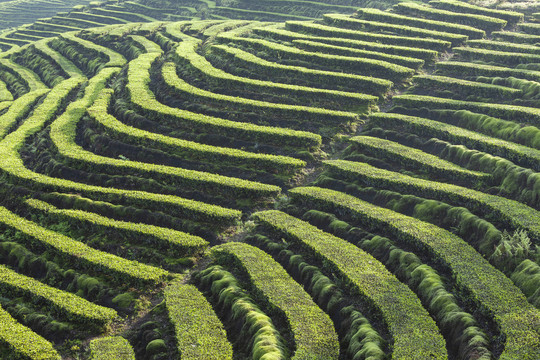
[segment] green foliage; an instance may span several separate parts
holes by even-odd
[[[254,17],[264,20],[276,19],[280,20],[292,19],[309,20],[313,18],[299,15],[293,15],[286,13],[273,12],[265,11],[259,11],[247,9],[227,7],[217,6],[212,8],[218,13],[212,15],[213,17],[223,19],[237,18],[244,19],[250,19]],[[201,0],[204,1],[210,1],[208,0]]]
[[[99,280],[71,269],[66,270],[61,268],[57,263],[46,259],[46,254],[37,255],[18,243],[7,241],[3,241],[0,245],[0,256],[5,263],[13,267],[17,272],[31,276],[39,277],[40,281],[54,287],[65,289],[91,301],[102,302],[106,298],[115,294],[113,290]],[[15,233],[15,237],[20,236],[20,234]]]
[[[374,105],[377,97],[358,92],[348,92],[295,85],[283,84],[271,81],[258,80],[232,75],[215,67],[206,59],[195,51],[199,43],[193,38],[184,35],[183,40],[176,49],[175,53],[177,61],[182,65],[186,65],[208,81],[218,87],[227,86],[260,92],[266,92],[275,94],[279,96],[291,96],[297,98],[304,103],[324,105],[332,109],[341,109],[344,105],[356,104]],[[312,60],[311,53],[304,52],[296,48],[258,39],[238,37],[225,33],[220,35],[215,39],[220,42],[244,44],[250,47],[256,47],[275,54],[277,50],[281,57],[306,57]],[[355,60],[348,59],[347,67],[352,64]]]
[[[35,46],[30,46],[21,51],[15,53],[10,57],[12,61],[31,70],[40,76],[41,80],[49,87],[53,87],[69,77],[58,63],[54,61],[51,57],[39,50],[37,50]]]
[[[520,23],[519,25],[518,23],[518,28],[522,31],[528,34],[535,35],[540,35],[540,24],[534,23]]]
[[[120,67],[125,66],[127,62],[124,56],[112,50],[107,47],[101,46],[90,41],[85,40],[79,37],[72,33],[66,33],[62,34],[61,38],[71,44],[76,44],[74,45],[83,51],[80,52],[84,53],[88,51],[95,54],[99,54],[100,57],[105,57],[106,61],[103,65],[105,67]]]
[[[67,14],[63,13],[60,13],[56,16],[52,16],[50,21],[61,25],[71,27],[76,27],[78,31],[83,28],[87,28],[98,27],[103,26],[103,24],[98,22],[86,20],[74,17],[66,17]]]
[[[249,165],[251,167],[260,168],[271,171],[288,171],[305,166],[305,162],[300,160],[289,157],[254,153],[236,149],[208,145],[168,136],[143,130],[124,124],[108,113],[108,109],[112,98],[113,91],[109,89],[105,89],[101,92],[100,96],[87,111],[90,116],[108,131],[133,140],[139,144],[155,147],[167,152],[197,160],[202,160],[219,163],[226,160],[228,163]]]
[[[60,360],[61,356],[56,352],[51,343],[46,340],[26,327],[20,324],[8,313],[0,307],[0,345],[6,345],[11,351],[10,358],[15,359],[48,360]]]
[[[349,139],[353,147],[362,153],[369,153],[374,155],[380,159],[385,159],[391,161],[395,161],[404,165],[422,169],[436,175],[464,181],[475,182],[486,180],[491,176],[487,174],[468,170],[435,156],[414,148],[405,146],[398,143],[383,139],[366,136],[357,136]]]
[[[461,34],[473,39],[480,39],[485,37],[485,32],[470,26],[452,23],[447,17],[444,21],[439,21],[401,15],[376,9],[359,9],[356,15],[358,18],[367,20],[384,22],[388,24],[402,25],[413,28],[414,27],[421,29],[427,29],[438,32],[442,32],[440,34],[434,33],[442,38],[451,39],[457,44],[458,39],[463,39],[459,37],[452,37],[452,34]]]
[[[400,358],[421,359],[427,354],[436,359],[446,359],[447,355],[444,341],[433,320],[422,306],[419,300],[410,289],[400,282],[377,260],[362,250],[347,242],[322,231],[312,225],[281,212],[272,210],[255,213],[254,218],[273,233],[301,246],[304,250],[321,261],[328,269],[337,274],[351,287],[352,291],[367,300],[381,315],[385,325],[393,338],[393,358]],[[306,188],[296,188],[289,193],[294,199],[298,198],[298,191]]]
[[[287,357],[288,351],[284,340],[271,319],[254,301],[250,295],[243,289],[239,285],[237,280],[232,273],[225,270],[220,266],[216,265],[208,268],[195,275],[195,280],[199,283],[201,287],[209,291],[220,309],[224,314],[228,324],[241,324],[241,328],[240,333],[235,334],[241,348],[245,348],[252,358],[257,360],[269,358],[272,359],[282,359]]]
[[[505,230],[504,230],[499,244],[496,245],[495,249],[489,259],[493,263],[498,267],[507,271],[510,271],[514,269],[526,259],[534,258],[537,249],[532,248],[532,244],[530,238],[525,230],[517,230],[511,235]]]
[[[90,360],[109,360],[113,359],[118,360],[135,360],[135,354],[128,341],[120,336],[111,336],[102,338],[95,339],[90,342]]]
[[[209,228],[208,224],[201,224],[189,219],[183,219],[164,213],[157,211],[153,211],[131,205],[121,205],[108,202],[95,200],[78,195],[53,192],[40,194],[39,199],[52,203],[61,208],[68,209],[79,210],[101,214],[106,217],[137,223],[146,223],[178,230],[197,235],[210,240],[215,239],[214,229]]]
[[[9,109],[5,113],[0,116],[0,138],[2,138],[9,132],[16,122],[22,119],[32,108],[39,99],[49,91],[44,89],[42,90],[36,90],[23,95],[13,102]]]
[[[540,55],[517,52],[499,51],[480,48],[464,47],[457,47],[453,49],[462,59],[471,60],[490,62],[512,66],[519,64],[533,63],[540,62]]]
[[[500,99],[510,100],[523,94],[521,90],[499,85],[487,84],[474,81],[470,81],[443,76],[427,75],[418,75],[413,78],[413,82],[420,86],[425,91],[450,91],[452,95],[462,98],[472,96],[482,98],[486,98],[495,100]]]
[[[36,30],[60,32],[78,31],[81,28],[77,27],[69,26],[58,24],[54,24],[50,22],[53,18],[43,18],[41,19],[36,21],[32,24],[32,28]]]
[[[493,182],[499,185],[496,189],[502,195],[513,198],[528,205],[538,209],[540,205],[540,175],[530,169],[518,166],[506,159],[483,152],[469,149],[462,145],[454,145],[448,142],[432,138],[426,144],[426,146],[443,158],[471,169],[475,169],[492,174]]]
[[[6,83],[1,80],[0,81],[0,102],[8,101],[12,101],[13,100],[13,96],[9,90],[8,89]]]
[[[345,191],[349,194],[408,216],[431,223],[437,226],[451,231],[466,241],[487,258],[491,255],[495,246],[499,243],[502,234],[493,224],[474,214],[465,207],[457,207],[438,201],[412,195],[404,195],[397,192],[372,188],[364,188],[347,182],[334,179],[322,175],[316,182],[316,186],[327,187],[341,191]],[[324,217],[323,223],[328,223],[333,232],[341,236],[348,233],[350,229],[337,219],[328,219]],[[315,209],[307,213],[317,212]],[[316,221],[321,218],[315,217]]]
[[[150,22],[157,20],[153,18],[142,14],[138,14],[133,12],[123,11],[112,10],[107,8],[97,8],[93,10],[93,15],[99,15],[119,19],[125,20],[131,22]]]
[[[80,164],[95,171],[100,169],[105,172],[115,169],[128,173],[151,175],[154,179],[172,183],[177,186],[200,189],[200,191],[225,193],[232,197],[241,197],[254,198],[277,195],[280,191],[279,187],[204,172],[173,167],[111,158],[97,155],[84,149],[75,142],[77,125],[85,112],[85,106],[88,100],[83,99],[71,103],[65,112],[61,115],[51,124],[50,135],[52,141],[59,153],[70,162]]]
[[[522,13],[502,10],[498,10],[476,5],[470,4],[466,2],[459,1],[453,0],[433,0],[428,2],[430,5],[436,8],[448,10],[456,12],[463,13],[475,14],[493,17],[502,19],[507,21],[509,25],[513,25],[519,22],[523,21],[524,16]]]
[[[321,43],[316,41],[300,39],[296,39],[291,42],[298,48],[314,52],[349,57],[359,57],[380,60],[406,67],[418,70],[420,68],[424,65],[424,60],[398,55],[392,55],[379,52],[352,48],[345,46],[339,46]]]
[[[529,80],[521,79],[514,77],[508,77],[504,78],[498,77],[491,78],[487,77],[477,77],[476,80],[487,83],[491,83],[497,85],[507,86],[522,90],[524,100],[533,99],[537,100],[540,96],[540,85],[538,82]]]
[[[73,221],[79,221],[120,231],[126,231],[136,237],[142,242],[148,242],[152,245],[167,251],[172,255],[178,257],[200,253],[207,247],[208,242],[202,238],[168,228],[154,226],[145,224],[114,220],[91,212],[71,209],[60,209],[48,203],[34,199],[28,199],[25,203],[33,208],[45,211],[50,214],[58,215],[61,218]]]
[[[418,196],[422,196],[460,205],[465,205],[471,210],[490,215],[496,214],[497,220],[507,224],[514,228],[523,228],[528,230],[535,239],[540,237],[540,225],[537,220],[539,215],[537,211],[523,204],[516,201],[492,195],[455,185],[421,179],[374,167],[364,163],[341,160],[330,160],[325,162],[331,173],[353,181],[358,181],[368,186],[375,186],[401,192],[411,193]]]
[[[475,113],[465,110],[460,110],[456,111],[450,110],[434,110],[434,112],[441,115],[441,120],[444,116],[447,122],[455,121],[456,125],[491,136],[518,143],[533,148],[540,150],[540,130],[535,126],[529,126],[511,121],[507,121],[495,118],[487,115]]]
[[[79,78],[72,78],[61,83],[51,91],[45,100],[22,125],[14,132],[5,137],[0,153],[4,156],[0,157],[0,167],[15,180],[50,189],[69,189],[108,196],[114,196],[125,198],[144,207],[152,204],[167,211],[174,209],[180,213],[203,221],[214,222],[219,225],[235,222],[240,216],[240,212],[192,200],[180,198],[176,196],[125,190],[88,185],[58,178],[53,178],[33,172],[25,167],[18,151],[26,138],[40,130],[48,120],[54,116],[61,102],[74,88],[82,83],[83,79]],[[113,75],[117,73],[118,68],[106,68],[91,80],[85,90],[85,94],[83,98],[69,105],[64,116],[68,118],[72,116],[81,116],[84,111],[83,105],[87,106],[93,102],[103,88],[106,81]]]
[[[177,346],[182,358],[188,360],[202,359],[217,360],[232,360],[232,346],[228,341],[222,324],[214,312],[211,306],[199,291],[194,286],[183,284],[179,282],[174,282],[165,289],[165,302],[169,318],[175,329]]]
[[[275,241],[264,236],[258,234],[249,238],[248,241],[252,242],[273,256],[294,276],[297,281],[300,279],[306,290],[323,310],[328,313],[334,322],[335,327],[340,335],[342,349],[346,349],[349,358],[369,358],[373,360],[384,358],[386,342],[374,328],[366,317],[352,305],[347,305],[344,294],[335,282],[323,274],[320,269],[306,262],[303,257],[288,249],[284,243]]]
[[[98,73],[103,68],[104,64],[107,60],[106,56],[95,49],[92,48],[86,49],[75,41],[72,41],[63,37],[54,38],[54,39],[48,43],[49,47],[69,60],[87,76],[92,76]]]
[[[481,29],[489,32],[503,29],[507,24],[506,20],[479,14],[461,13],[452,11],[437,9],[414,2],[400,2],[393,7],[395,11],[409,15],[423,17],[433,20],[446,22],[450,21],[457,24],[461,24]]]
[[[112,303],[114,304],[120,308],[126,309],[130,307],[131,305],[135,300],[135,298],[133,294],[129,293],[124,293],[118,295],[112,299]]]
[[[70,11],[70,18],[81,19],[91,21],[100,25],[105,24],[117,24],[126,23],[127,21],[119,18],[108,16],[101,15],[78,11]]]
[[[290,190],[289,195],[297,202],[310,207],[314,206],[325,211],[336,212],[347,216],[371,230],[383,231],[394,238],[424,251],[450,271],[458,286],[471,294],[471,298],[488,316],[493,316],[499,327],[502,335],[506,337],[506,344],[500,358],[511,359],[533,359],[540,355],[540,338],[536,330],[540,316],[540,312],[529,304],[521,291],[514,286],[510,280],[492,266],[480,255],[460,238],[441,228],[366,202],[354,197],[336,191],[313,187],[303,187]]]
[[[465,110],[469,110],[475,112],[484,113],[491,116],[511,121],[520,122],[521,118],[526,118],[528,123],[535,125],[540,125],[540,112],[537,108],[500,104],[491,104],[479,102],[460,101],[428,96],[410,95],[399,95],[394,97],[394,101],[398,104],[408,107],[427,107],[444,109]]]
[[[50,249],[62,256],[73,261],[74,266],[81,268],[86,268],[95,272],[105,272],[113,277],[119,282],[124,283],[128,281],[136,283],[159,283],[168,273],[161,269],[149,266],[133,261],[129,261],[124,259],[92,248],[80,242],[42,227],[18,216],[3,207],[0,207],[0,223],[17,230],[26,235],[42,248]]]
[[[8,59],[0,59],[0,70],[2,70],[1,77],[9,84],[8,88],[14,95],[14,97],[18,97],[27,92],[44,89],[48,88],[34,72]]]
[[[447,289],[447,285],[435,269],[424,263],[413,253],[405,251],[394,244],[391,240],[378,236],[368,239],[364,239],[358,245],[385,263],[385,265],[394,271],[401,280],[406,282],[418,295],[434,316],[441,330],[450,340],[450,348],[454,350],[460,358],[475,357],[486,360],[491,358],[491,354],[488,349],[490,340],[480,328],[475,318],[461,308],[453,295]]]
[[[52,310],[55,313],[61,316],[65,316],[68,320],[92,327],[103,328],[117,317],[117,311],[94,304],[75,295],[48,286],[32,278],[17,273],[4,265],[0,265],[0,286],[3,296],[8,296],[12,297],[23,296],[29,299],[37,299]]]
[[[528,298],[529,302],[538,308],[540,308],[540,267],[537,259],[536,262],[526,259],[519,264],[511,276],[512,281],[521,288],[523,292]],[[535,249],[536,255],[538,258],[538,249]]]
[[[540,359],[539,312],[528,303],[540,306],[538,252],[527,238],[540,239],[539,215],[540,203],[539,131],[540,65],[537,35],[494,35],[514,42],[472,40],[458,51],[472,62],[442,62],[434,76],[416,76],[417,93],[434,93],[496,103],[461,101],[410,95],[395,95],[393,102],[422,117],[375,113],[368,122],[370,136],[351,138],[358,157],[383,168],[392,164],[419,169],[420,176],[454,179],[467,187],[425,180],[359,163],[331,160],[318,183],[359,196],[361,200],[327,189],[299,188],[290,191],[290,202],[279,205],[297,216],[305,207],[335,212],[325,228],[335,237],[291,216],[271,210],[253,216],[274,239],[249,239],[272,254],[289,273],[262,251],[241,243],[247,226],[217,235],[209,231],[238,223],[242,212],[199,201],[215,196],[216,203],[233,199],[246,208],[257,199],[276,196],[282,189],[315,178],[322,159],[340,157],[344,136],[329,137],[330,129],[364,123],[358,112],[376,108],[377,96],[386,96],[393,84],[409,80],[422,65],[446,56],[450,46],[521,21],[522,15],[445,0],[430,4],[400,3],[392,11],[361,10],[355,15],[326,15],[323,21],[289,21],[285,25],[243,21],[126,24],[67,34],[62,37],[0,54],[0,168],[5,188],[1,191],[0,224],[7,235],[0,237],[1,286],[10,299],[20,297],[40,309],[34,314],[31,306],[17,308],[4,298],[0,312],[0,357],[60,359],[53,346],[21,325],[26,325],[49,339],[80,334],[69,324],[55,321],[54,315],[91,327],[109,325],[115,312],[87,301],[114,307],[126,313],[147,311],[170,274],[162,269],[127,260],[86,246],[83,239],[61,235],[66,230],[83,236],[87,229],[121,235],[108,243],[95,233],[88,242],[134,258],[139,251],[166,252],[163,266],[207,266],[204,261],[176,257],[201,253],[208,244],[202,237],[223,243],[210,253],[231,272],[212,267],[192,277],[212,302],[180,276],[164,290],[165,301],[150,315],[155,320],[167,310],[180,358],[232,360],[234,346],[240,357],[313,359],[370,358],[444,359],[450,356],[487,359],[491,355],[505,359]],[[179,19],[199,11],[198,6],[172,14],[166,9],[126,2],[93,7],[56,18],[0,39],[1,49],[66,30],[102,24],[150,19],[136,12]],[[302,18],[315,3],[290,0],[256,3],[205,1],[214,8],[200,14]],[[171,357],[169,334],[151,334],[135,349],[138,357]],[[133,351],[124,339],[94,340],[90,347],[103,358],[122,358],[113,352],[125,349],[133,359]],[[338,237],[366,236],[366,229],[396,240],[371,236],[356,247]],[[318,134],[284,128],[284,123],[321,129],[326,145]],[[263,6],[291,8],[289,15],[262,11]],[[478,60],[523,65],[515,68],[473,63]],[[136,300],[136,289],[154,285],[154,290]],[[103,184],[148,191],[136,191],[93,185],[94,179]],[[314,210],[310,213],[324,223],[331,216]],[[68,353],[69,342],[61,348],[62,355],[75,357],[76,349]],[[489,339],[478,326],[476,318],[495,337]],[[539,25],[522,25],[526,31],[537,33]],[[524,293],[520,291],[494,267],[504,271]],[[62,331],[49,333],[40,321]],[[333,4],[319,5],[318,10],[342,7]],[[219,118],[220,111],[235,111],[230,117]],[[215,310],[228,328],[229,341]],[[289,179],[306,164],[311,166]]]
[[[73,323],[66,321],[60,321],[50,314],[48,310],[29,302],[25,302],[22,298],[8,299],[4,297],[0,297],[0,302],[4,309],[15,317],[17,321],[43,336],[50,339],[68,337],[73,330],[79,330],[82,328],[73,325]],[[88,330],[93,327],[91,326],[87,328],[84,328],[85,333],[89,334]]]
[[[353,39],[356,32],[360,35],[370,33],[364,33],[351,30],[340,29],[322,24],[307,22],[286,21],[285,26],[285,30],[281,25],[271,26],[267,26],[253,29],[253,33],[278,40],[289,41],[301,39],[338,46],[364,50],[374,52],[381,54],[394,55],[432,62],[436,59],[438,53],[432,50],[396,45],[383,44],[375,41],[359,40]],[[319,32],[322,36],[316,36]],[[403,38],[405,43],[407,38]],[[374,37],[379,34],[373,34]],[[349,34],[351,38],[347,38]],[[294,31],[287,30],[288,28]],[[411,40],[416,38],[410,38]]]
[[[400,36],[369,32],[360,30],[346,29],[349,27],[354,27],[355,22],[347,23],[349,18],[333,14],[326,14],[323,20],[330,24],[327,25],[309,22],[289,21],[285,23],[286,29],[302,34],[304,33],[326,37],[329,39],[340,40],[343,46],[343,39],[361,41],[370,46],[382,45],[384,50],[393,49],[393,52],[383,51],[398,55],[409,56],[432,61],[437,57],[437,51],[444,51],[450,48],[451,42],[429,38]],[[354,47],[354,42],[344,44]],[[255,30],[255,32],[263,30]],[[374,49],[381,49],[380,47]]]
[[[244,28],[249,28],[255,23],[251,21],[241,20],[229,20],[206,27],[204,30],[199,31],[199,35],[202,32],[203,37],[207,38],[211,38],[216,36],[221,33],[229,31],[235,31],[235,29]],[[190,27],[190,34],[194,30],[193,27]]]
[[[274,118],[288,118],[298,122],[298,119],[311,122],[334,122],[339,123],[354,122],[358,121],[357,114],[349,112],[332,110],[328,110],[321,108],[274,103],[231,96],[211,92],[191,85],[177,75],[175,64],[168,62],[163,65],[162,71],[162,75],[165,82],[175,93],[180,95],[184,98],[205,103],[217,103],[224,112],[230,109],[241,109],[247,112],[263,112],[269,116]],[[357,105],[373,106],[377,98],[373,97],[371,99],[367,98],[365,104],[360,103]]]
[[[468,35],[463,35],[431,30],[426,30],[422,28],[398,24],[383,22],[387,20],[386,18],[381,21],[373,21],[355,18],[347,15],[332,14],[324,16],[325,22],[337,27],[342,27],[355,30],[364,30],[370,32],[386,32],[391,34],[407,36],[407,37],[430,38],[440,40],[443,42],[438,45],[437,49],[440,50],[445,47],[448,42],[455,46],[463,43],[468,39]],[[377,13],[373,12],[369,13],[365,13],[366,9],[362,9],[361,15],[367,14],[365,18],[378,18]],[[380,12],[384,15],[388,12]],[[398,15],[389,15],[393,17]],[[373,13],[373,17],[370,14]]]
[[[211,47],[212,53],[224,58],[230,59],[233,63],[243,67],[247,67],[263,78],[269,78],[276,79],[278,76],[280,82],[287,81],[283,76],[288,77],[289,81],[300,80],[306,81],[313,85],[322,86],[326,83],[330,86],[342,86],[348,89],[362,88],[364,93],[380,96],[386,93],[393,84],[390,81],[376,78],[352,74],[341,73],[330,71],[312,69],[298,66],[287,65],[271,62],[243,50],[232,47],[221,45],[215,45]],[[267,29],[266,27],[260,30]]]
[[[211,130],[231,136],[249,140],[262,141],[275,144],[283,144],[300,147],[309,147],[321,145],[321,137],[315,134],[293,130],[236,122],[194,113],[166,106],[156,101],[154,94],[149,89],[150,76],[149,71],[152,64],[161,55],[158,53],[148,53],[140,56],[129,63],[127,89],[131,102],[139,108],[143,113],[159,118],[170,117],[184,123],[189,123],[192,129],[197,129],[206,131]]]
[[[470,40],[465,44],[470,47],[498,51],[510,52],[517,53],[524,53],[540,55],[540,48],[536,46],[523,44],[515,44],[501,41],[487,40]]]
[[[533,44],[540,42],[540,36],[536,35],[532,35],[523,33],[503,31],[498,32],[493,32],[492,35],[494,39],[503,40],[514,43]]]
[[[518,164],[531,167],[535,170],[540,170],[538,166],[540,158],[540,154],[539,150],[510,142],[494,138],[455,126],[423,118],[391,113],[377,113],[370,116],[372,123],[389,127],[394,127],[399,126],[409,131],[425,137],[435,137],[444,140],[454,142],[480,150],[488,152],[496,156],[502,156],[510,161],[514,161]],[[406,104],[414,109],[414,105]],[[430,106],[421,104],[425,107],[429,108]]]
[[[510,76],[535,81],[540,81],[540,72],[510,67],[495,66],[471,62],[455,61],[445,61],[436,63],[437,73],[458,77],[465,76],[485,76],[494,77],[496,76],[505,78]]]
[[[167,347],[163,339],[156,339],[149,342],[146,347],[146,354],[150,356],[154,356],[161,353],[165,353],[167,351]]]
[[[267,254],[256,248],[246,244],[231,242],[212,249],[219,263],[223,265],[234,264],[247,275],[254,292],[275,312],[283,314],[287,320],[293,336],[296,350],[291,359],[301,360],[332,359],[339,359],[339,345],[337,335],[329,318],[313,301],[300,285],[293,280],[282,267]]]
[[[0,102],[0,110],[10,107],[12,100],[26,93],[29,91],[28,87],[26,83],[20,75],[15,72],[10,72],[7,67],[2,66],[0,62],[0,81],[6,86],[5,91],[3,96],[13,99]]]
[[[394,82],[401,82],[413,75],[414,69],[381,60],[367,58],[366,56],[360,57],[346,56],[330,54],[325,54],[321,52],[304,51],[295,47],[284,45],[266,40],[251,38],[245,38],[226,35],[220,35],[217,39],[223,42],[231,42],[261,51],[265,51],[279,58],[317,63],[328,69],[339,69],[351,73],[363,73],[368,72],[379,78],[387,79]],[[371,99],[371,95],[357,94],[358,98]],[[394,56],[392,60],[397,59]],[[297,42],[302,40],[294,40]],[[388,60],[387,56],[384,60]]]
[[[82,73],[73,63],[56,51],[53,50],[47,45],[49,41],[45,42],[42,41],[34,43],[35,48],[42,53],[55,62],[61,67],[64,73],[70,77],[77,76],[82,76]]]

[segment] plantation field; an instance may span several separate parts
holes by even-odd
[[[4,50],[24,45],[45,38],[58,36],[60,33],[107,25],[141,22],[196,20],[216,20],[237,19],[271,21],[318,19],[328,12],[351,14],[359,7],[364,6],[382,8],[395,4],[397,0],[374,1],[348,0],[316,1],[292,0],[264,0],[255,2],[243,0],[184,0],[180,1],[164,0],[160,1],[148,0],[109,0],[101,1],[79,0],[11,0],[9,1],[0,1],[0,49]]]
[[[197,1],[171,4],[154,1],[92,4],[3,33],[0,45],[0,359],[242,359],[351,360],[368,359],[469,359],[540,360],[540,28],[533,14],[477,6],[453,0],[372,4],[363,2],[270,0],[221,2]]]

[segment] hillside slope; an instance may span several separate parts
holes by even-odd
[[[362,7],[352,14],[325,14],[321,19],[278,22],[231,20],[130,22],[65,32],[0,52],[0,172],[0,358],[39,359],[423,359],[540,359],[539,264],[540,212],[540,102],[539,40],[535,24],[524,22],[523,14],[482,8],[450,0],[427,4],[401,3],[390,11]]]

